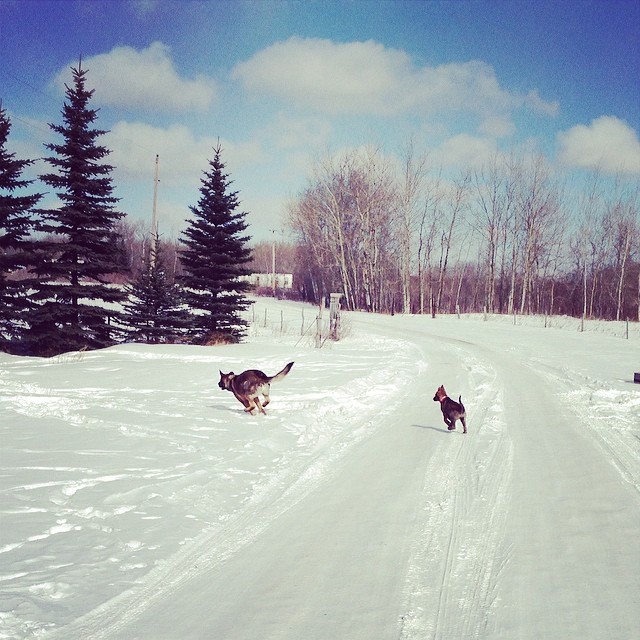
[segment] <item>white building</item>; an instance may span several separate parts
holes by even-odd
[[[293,286],[293,274],[288,274],[278,273],[274,274],[270,273],[255,273],[242,277],[242,280],[248,281],[257,288],[274,288],[274,275],[275,277],[275,289],[291,289]]]

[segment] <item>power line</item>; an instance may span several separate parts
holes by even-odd
[[[41,131],[46,133],[50,133],[50,129],[39,126],[20,117],[12,113],[11,118],[11,122],[20,122],[24,125],[30,128]]]
[[[8,69],[4,69],[2,73],[6,76],[10,76],[12,79],[28,88],[35,93],[37,93],[45,97],[49,101],[53,103],[54,99],[51,95],[42,90],[42,88],[36,86],[16,75]]]

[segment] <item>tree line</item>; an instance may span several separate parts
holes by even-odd
[[[152,231],[147,252],[135,278],[131,278],[130,234],[126,234],[125,213],[118,211],[108,159],[109,150],[99,143],[106,131],[94,127],[98,112],[89,105],[94,91],[86,88],[86,71],[79,65],[72,69],[73,83],[66,86],[61,123],[48,125],[62,140],[44,145],[50,155],[44,159],[51,170],[38,178],[55,193],[56,201],[48,207],[39,206],[46,199],[43,193],[23,195],[32,182],[21,176],[34,160],[20,160],[6,148],[11,125],[8,115],[0,103],[0,349],[15,354],[50,356],[69,351],[100,348],[128,339],[150,342],[186,341],[198,344],[222,341],[237,341],[243,336],[246,325],[240,314],[249,304],[245,297],[249,285],[241,280],[251,256],[245,212],[240,211],[237,193],[232,190],[218,144],[201,180],[200,196],[180,240],[179,259],[181,266],[179,279],[169,275],[165,255],[156,229]]]
[[[383,312],[440,313],[467,312],[559,314],[596,318],[640,320],[640,220],[638,210],[640,189],[638,180],[606,179],[596,171],[577,196],[554,172],[542,155],[498,154],[483,168],[446,176],[408,144],[400,163],[389,160],[373,146],[319,159],[305,189],[289,204],[287,222],[304,257],[295,267],[301,296],[317,301],[330,290],[343,293],[343,303],[349,308]]]
[[[437,313],[470,312],[559,314],[608,319],[640,319],[639,180],[611,179],[596,172],[580,188],[562,181],[541,154],[498,154],[482,168],[446,175],[409,143],[399,160],[393,160],[372,146],[318,159],[306,185],[286,210],[286,224],[295,241],[276,245],[278,270],[294,273],[295,297],[318,304],[332,292],[341,292],[346,308],[388,313]],[[108,149],[99,143],[104,131],[94,127],[98,112],[89,105],[94,91],[86,89],[86,69],[72,68],[72,85],[66,87],[61,124],[49,124],[62,141],[47,144],[49,171],[38,178],[56,195],[54,203],[42,193],[27,193],[34,182],[21,177],[34,160],[20,160],[6,149],[11,123],[0,102],[0,349],[12,353],[49,356],[71,350],[101,348],[122,341],[210,343],[241,340],[247,327],[242,318],[249,286],[241,276],[271,270],[273,244],[265,242],[250,248],[247,223],[217,146],[202,176],[198,202],[189,207],[192,215],[178,240],[166,240],[129,222],[114,196]]]

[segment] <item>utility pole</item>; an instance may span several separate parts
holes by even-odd
[[[275,246],[275,229],[271,229],[273,235],[272,238],[272,284],[273,296],[276,297],[276,269]]]
[[[154,267],[157,254],[158,228],[157,213],[157,197],[159,177],[159,155],[156,153],[155,162],[155,171],[154,182],[153,203],[152,217],[151,234],[151,262]]]

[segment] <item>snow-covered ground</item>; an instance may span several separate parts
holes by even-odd
[[[246,344],[214,347],[124,345],[99,351],[67,354],[50,360],[0,356],[0,638],[282,640],[342,639],[591,638],[630,640],[640,627],[640,385],[633,385],[633,371],[640,371],[640,326],[620,323],[590,323],[583,333],[572,319],[389,316],[343,313],[344,339],[314,348],[314,307],[258,298],[249,315],[252,324]],[[272,375],[293,359],[292,373],[274,386],[267,415],[247,416],[232,395],[217,388],[218,372],[257,367]],[[432,396],[440,383],[467,406],[469,435],[447,431]]]

